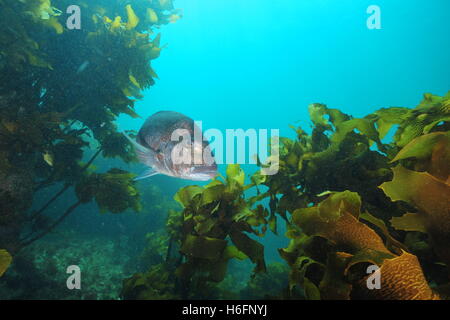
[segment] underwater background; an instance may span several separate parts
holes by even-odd
[[[131,1],[0,0],[0,51],[1,167],[0,262],[0,299],[348,299],[431,299],[447,297],[450,230],[449,202],[450,42],[447,17],[450,7],[448,0],[375,0],[279,0],[135,0]],[[280,173],[272,178],[261,178],[258,165],[218,166],[222,177],[211,185],[159,175],[134,183],[131,178],[145,170],[121,132],[140,129],[145,119],[160,110],[173,110],[203,122],[203,129],[279,129],[282,138]],[[412,285],[393,292],[365,293],[361,286],[363,267],[370,263],[388,266],[405,258],[405,277]],[[81,7],[81,30],[67,30],[65,8],[74,3]],[[81,267],[81,290],[68,290],[66,268],[73,264]],[[366,24],[370,4],[380,6],[382,29],[369,29]]]

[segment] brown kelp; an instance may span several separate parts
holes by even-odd
[[[49,233],[67,216],[83,203],[94,200],[102,211],[118,213],[127,209],[140,210],[139,193],[133,184],[131,174],[118,169],[112,169],[105,173],[95,172],[91,163],[100,155],[107,158],[117,157],[126,162],[134,161],[132,147],[122,134],[118,132],[114,121],[121,114],[138,117],[134,107],[136,100],[142,97],[140,92],[154,84],[157,76],[149,61],[157,58],[162,50],[160,34],[156,32],[162,25],[176,21],[180,16],[170,0],[150,1],[138,0],[127,2],[102,0],[94,2],[79,0],[0,0],[0,7],[0,133],[0,248],[5,248],[12,255],[16,254],[20,249]],[[75,190],[77,199],[64,210],[59,217],[48,218],[45,214],[48,208],[67,190]],[[40,208],[32,208],[32,199],[35,194],[50,187],[60,187]],[[70,28],[67,20],[73,18],[65,11],[74,4],[81,9],[81,25],[79,29]],[[6,266],[2,257],[2,270]]]
[[[259,170],[250,177],[251,184],[245,184],[244,172],[236,165],[228,165],[226,179],[217,179],[205,187],[189,186],[180,190],[174,198],[184,207],[181,213],[171,212],[167,226],[179,254],[178,259],[163,262],[176,285],[170,289],[179,298],[205,297],[205,292],[210,292],[211,285],[226,278],[228,260],[249,258],[256,264],[255,273],[265,273],[264,246],[250,236],[265,237],[267,229],[278,234],[278,221],[285,221],[287,230],[285,235],[290,241],[288,246],[279,250],[279,254],[289,267],[288,286],[273,298],[304,299],[448,299],[449,289],[450,197],[450,93],[442,97],[426,93],[423,100],[415,109],[394,107],[381,109],[362,118],[356,118],[321,104],[310,104],[309,111],[313,126],[310,134],[299,127],[292,127],[296,133],[296,139],[280,138],[280,171],[274,176],[263,176]],[[124,281],[124,298],[136,298],[126,293],[152,286],[143,277],[138,284],[135,277]],[[371,287],[371,281],[379,274],[380,287]],[[254,195],[249,198],[247,191],[253,191]],[[139,298],[148,297],[143,293]],[[261,288],[261,298],[265,297]]]
[[[256,236],[261,236],[266,230],[258,228],[266,224],[267,210],[260,205],[254,208],[244,199],[244,191],[249,187],[244,184],[245,176],[243,170],[237,165],[230,165],[227,169],[227,177],[222,181],[219,177],[205,187],[197,186],[190,186],[180,189],[174,199],[182,205],[183,211],[179,213],[173,212],[169,215],[168,230],[172,240],[179,249],[181,255],[175,266],[174,275],[179,280],[179,285],[177,294],[182,297],[198,298],[203,289],[207,286],[209,282],[221,282],[225,277],[228,263],[230,259],[250,259],[255,265],[255,272],[263,272],[266,268],[264,259],[263,246],[257,241],[248,236],[247,232]],[[129,299],[130,283],[136,280],[132,278],[125,281],[125,287],[124,296]],[[174,226],[179,229],[173,232]]]
[[[10,254],[5,250],[1,249],[3,250],[0,250],[0,276],[2,276],[9,266],[12,260],[12,258]]]
[[[298,129],[298,141],[286,140],[280,163],[290,174],[270,177],[264,182],[268,186],[274,209],[284,217],[288,211],[291,215],[287,235],[291,240],[289,247],[279,251],[291,267],[290,287],[301,286],[307,298],[316,299],[435,299],[439,297],[438,292],[431,290],[430,286],[445,285],[449,279],[443,279],[441,262],[447,263],[446,249],[448,242],[449,186],[444,184],[448,179],[450,164],[448,160],[449,103],[450,93],[443,97],[426,94],[421,104],[414,109],[398,108],[381,109],[361,119],[355,119],[334,109],[329,109],[322,105],[311,105],[310,112],[314,127],[311,136]],[[394,229],[413,231],[429,230],[430,238],[423,241],[428,245],[429,255],[415,256],[413,237]],[[369,265],[380,266],[381,290],[369,290],[366,282],[369,277],[366,272]],[[412,229],[416,210],[426,221],[427,227]],[[424,179],[433,177],[424,171],[428,168],[442,179],[434,184]],[[380,142],[394,125],[396,126],[391,143]],[[399,160],[415,171],[407,172],[403,167],[394,167]],[[282,196],[280,201],[272,195],[274,190]]]
[[[392,226],[399,230],[424,232],[429,235],[432,246],[442,262],[446,264],[450,274],[450,182],[449,178],[450,170],[450,132],[434,132],[414,139],[397,155],[393,162],[409,161],[405,164],[409,169],[400,164],[395,167],[393,180],[380,186],[389,197],[394,201],[402,200],[408,203],[414,208],[416,212],[407,213],[401,217],[395,217],[391,219]]]

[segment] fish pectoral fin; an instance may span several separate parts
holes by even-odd
[[[149,168],[149,169],[145,171],[139,176],[135,178],[134,177],[134,181],[142,180],[156,175],[160,173],[156,171],[151,168]]]
[[[144,153],[148,152],[148,149],[138,143],[128,135],[124,132],[122,132],[123,134],[130,142],[135,148],[137,150]]]
[[[143,146],[138,143],[124,132],[123,133],[123,134],[131,143],[134,147],[136,155],[139,161],[145,164],[150,167],[153,166],[155,157],[155,153],[154,151]]]

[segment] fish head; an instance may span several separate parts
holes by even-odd
[[[218,174],[216,161],[207,142],[201,142],[191,141],[178,143],[176,147],[171,150],[171,160],[176,163],[171,163],[174,169],[175,175],[183,179],[195,181],[206,181],[214,179]]]
[[[189,175],[192,180],[201,181],[206,181],[214,179],[218,175],[217,166],[214,156],[207,141],[202,141],[201,143],[195,142],[192,145],[194,160],[196,156],[202,158],[202,164],[195,164],[191,166]]]

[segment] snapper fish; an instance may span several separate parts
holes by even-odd
[[[217,173],[217,165],[208,142],[203,140],[203,135],[200,129],[192,119],[180,113],[172,111],[160,111],[147,118],[140,130],[135,140],[130,137],[125,133],[124,134],[133,145],[139,161],[150,168],[134,180],[141,180],[158,174],[162,174],[183,179],[197,181],[207,181],[216,177]]]

